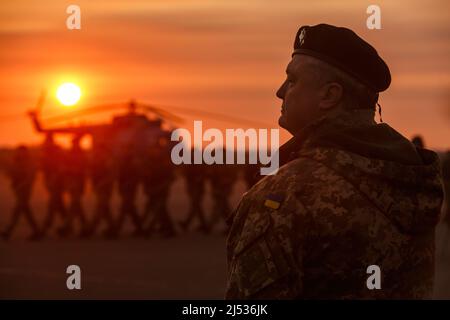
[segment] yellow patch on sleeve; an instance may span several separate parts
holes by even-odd
[[[268,199],[266,199],[264,203],[265,206],[273,209],[278,209],[280,207],[280,203],[276,201]]]

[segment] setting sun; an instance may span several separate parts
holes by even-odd
[[[71,106],[78,102],[81,96],[81,92],[80,88],[76,85],[72,83],[64,83],[59,86],[57,90],[56,95],[58,99],[63,105],[67,106]]]

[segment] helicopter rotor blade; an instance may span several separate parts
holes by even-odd
[[[161,108],[157,107],[153,105],[138,103],[138,107],[144,109],[144,110],[152,112],[156,114],[162,118],[166,120],[168,120],[175,123],[184,123],[184,119],[172,113]]]
[[[111,104],[99,105],[85,108],[75,111],[65,113],[53,116],[48,117],[44,120],[49,123],[53,123],[66,120],[70,120],[71,118],[85,115],[98,113],[105,112],[115,109],[121,109],[125,108],[129,105],[125,103],[118,103],[114,104]]]
[[[47,93],[46,89],[42,89],[36,105],[35,111],[36,113],[40,113],[40,111],[41,111],[45,101]]]
[[[173,124],[179,124],[185,122],[182,116],[177,115],[167,110],[173,110],[179,113],[187,113],[191,116],[194,115],[204,117],[218,121],[237,124],[242,124],[266,128],[270,128],[274,125],[263,122],[219,113],[186,107],[173,106],[165,105],[140,103],[132,102],[136,107],[146,111],[154,113],[157,116]],[[68,120],[73,117],[110,111],[110,110],[117,109],[130,108],[130,102],[123,102],[125,103],[120,103],[100,105],[95,106],[46,118],[46,122],[54,123],[60,121]]]
[[[181,113],[189,113],[189,115],[196,115],[205,117],[219,121],[223,122],[244,124],[256,126],[264,128],[269,128],[273,126],[273,125],[263,122],[242,118],[224,114],[203,110],[196,109],[192,108],[188,108],[176,106],[168,106],[158,105],[157,107],[164,110],[165,109],[175,110]]]

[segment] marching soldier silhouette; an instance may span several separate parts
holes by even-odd
[[[63,193],[65,185],[64,182],[64,154],[62,149],[55,144],[52,133],[48,133],[42,149],[42,160],[41,164],[44,177],[45,186],[49,194],[46,219],[44,221],[43,232],[45,233],[49,231],[53,225],[56,215],[58,214],[62,221],[62,226],[57,231],[60,236],[66,236],[71,231],[67,214],[67,210],[64,204],[63,197]]]
[[[80,236],[88,236],[88,227],[87,220],[82,203],[82,199],[86,184],[86,179],[87,159],[84,150],[81,148],[80,143],[82,136],[78,135],[72,141],[72,147],[69,151],[66,163],[65,175],[67,179],[67,187],[70,198],[68,213],[68,229],[72,231],[73,225],[74,218],[79,218],[81,229]]]
[[[136,206],[136,196],[140,180],[140,164],[133,144],[129,144],[123,149],[122,153],[119,157],[118,172],[118,180],[119,192],[121,200],[120,211],[117,226],[117,232],[120,232],[123,227],[126,217],[129,216],[133,223],[135,229],[134,230],[133,235],[137,236],[143,234],[142,220],[139,215]]]
[[[146,202],[144,218],[144,222],[150,220],[146,229],[147,236],[158,232],[165,237],[172,237],[176,235],[175,229],[167,208],[167,202],[171,184],[174,178],[174,169],[170,157],[170,153],[167,147],[168,144],[166,140],[160,139],[160,145],[150,149],[147,154],[146,161],[146,165],[144,177],[144,191],[146,195]]]
[[[106,237],[116,237],[116,229],[115,222],[113,218],[110,204],[113,192],[114,182],[114,166],[110,151],[105,144],[100,144],[94,148],[91,169],[91,178],[96,200],[94,215],[89,232],[90,234],[94,234],[103,220],[107,226],[104,233]]]
[[[229,200],[235,182],[237,177],[236,167],[233,165],[216,164],[211,166],[211,171],[210,178],[212,190],[212,196],[214,200],[213,213],[211,220],[209,225],[211,230],[221,219],[225,222],[227,218],[231,211]]]
[[[32,230],[32,234],[29,239],[34,240],[39,239],[41,235],[37,224],[35,220],[29,203],[32,192],[32,190],[36,175],[36,168],[29,151],[25,146],[19,146],[15,151],[11,165],[9,169],[9,175],[11,180],[11,184],[15,197],[15,205],[13,209],[13,216],[8,226],[3,234],[3,238],[8,241],[22,214],[23,214]]]
[[[183,169],[184,174],[186,179],[187,187],[187,192],[190,200],[189,211],[188,215],[185,220],[181,221],[180,225],[184,231],[188,230],[195,218],[198,218],[199,224],[196,230],[203,233],[209,233],[209,228],[206,219],[204,211],[202,206],[202,202],[205,192],[205,185],[207,172],[206,170],[206,166],[202,164],[193,164],[189,165],[185,165]]]

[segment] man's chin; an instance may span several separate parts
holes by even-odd
[[[290,134],[294,135],[295,131],[296,130],[292,130],[292,129],[288,124],[287,118],[283,114],[279,117],[278,122],[279,126],[289,132]]]
[[[278,123],[280,127],[287,130],[287,124],[286,117],[282,114],[281,114],[278,120]]]

